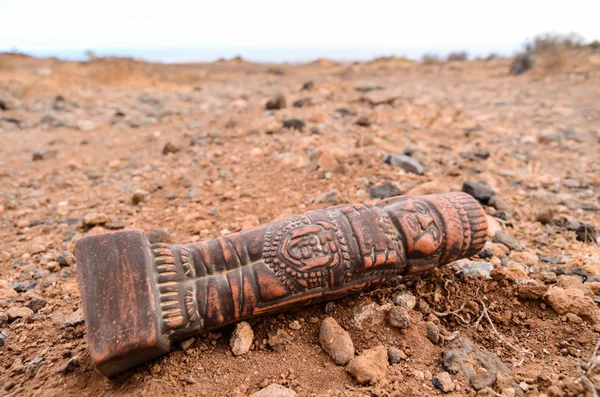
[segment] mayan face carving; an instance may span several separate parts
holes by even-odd
[[[443,237],[441,231],[439,216],[434,208],[431,208],[425,201],[417,200],[406,200],[398,202],[394,207],[393,213],[397,218],[405,237],[407,250],[412,258],[425,258],[435,256],[439,251],[443,242]]]
[[[337,237],[332,225],[325,222],[319,222],[315,224],[301,226],[286,235],[280,247],[280,254],[286,261],[298,271],[304,272],[320,268],[330,267],[338,265],[341,260],[339,244]]]

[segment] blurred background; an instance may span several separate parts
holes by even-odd
[[[596,16],[600,10],[600,3],[593,1],[510,1],[494,2],[468,1],[428,1],[416,2],[394,1],[321,1],[309,0],[299,4],[274,1],[181,1],[145,0],[88,2],[73,0],[41,1],[21,0],[3,0],[0,4],[0,51],[22,52],[37,56],[76,60],[85,60],[90,53],[99,56],[130,56],[150,61],[171,62],[211,61],[238,56],[257,62],[303,62],[321,58],[328,58],[340,61],[362,61],[383,56],[395,56],[419,59],[425,54],[434,54],[442,59],[452,52],[464,52],[470,57],[485,57],[490,54],[509,55],[521,50],[523,43],[542,33],[573,34],[570,39],[579,44],[589,43],[600,37]]]

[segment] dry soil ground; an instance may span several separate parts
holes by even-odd
[[[600,251],[592,234],[600,225],[600,62],[597,54],[581,51],[558,70],[535,68],[519,77],[508,76],[510,59],[422,65],[389,58],[347,66],[323,60],[305,65],[258,65],[238,59],[205,65],[160,65],[120,59],[100,59],[79,64],[9,55],[0,56],[0,260],[0,395],[249,395],[275,382],[303,396],[424,395],[459,395],[592,396],[600,381],[593,356],[600,329]],[[250,352],[236,357],[230,351],[232,326],[174,346],[170,354],[108,380],[94,369],[87,351],[72,252],[74,240],[85,235],[123,227],[149,230],[154,241],[186,242],[207,239],[297,213],[345,202],[374,201],[373,195],[410,194],[459,190],[466,181],[484,181],[496,192],[491,201],[481,198],[489,215],[492,237],[481,255],[412,279],[395,280],[379,289],[330,303],[250,321],[255,338]],[[378,345],[401,349],[375,380],[362,384],[321,350],[318,328],[325,317],[332,317],[351,334],[357,356]],[[385,314],[401,301],[408,296],[408,327],[392,327]],[[387,153],[408,154],[425,170],[395,167],[383,162]],[[281,93],[287,106],[266,111],[265,103]],[[298,129],[281,127],[286,119],[297,119]]]

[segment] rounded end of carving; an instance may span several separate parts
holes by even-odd
[[[441,258],[441,263],[447,263],[458,259],[472,256],[478,253],[484,246],[487,240],[488,234],[488,227],[486,215],[478,201],[468,194],[460,192],[456,192],[438,196],[444,201],[438,205],[446,226],[446,249]]]

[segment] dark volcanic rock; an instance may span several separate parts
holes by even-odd
[[[356,116],[357,114],[354,110],[347,108],[339,108],[334,111],[337,113],[338,113],[344,117],[347,116]]]
[[[299,119],[293,118],[289,119],[287,119],[283,121],[283,125],[282,123],[283,128],[301,130],[306,126],[305,122]]]
[[[315,82],[311,80],[304,83],[301,89],[302,91],[304,90],[308,90],[314,87],[315,86]]]
[[[576,230],[576,237],[578,241],[582,241],[588,243],[595,243],[597,238],[597,233],[595,228],[590,224],[586,223],[582,223]]]
[[[356,120],[356,124],[363,127],[369,127],[372,123],[369,119],[369,118],[365,116],[361,116]]]
[[[37,281],[33,280],[27,280],[23,281],[20,281],[13,284],[12,287],[15,291],[20,292],[25,292],[32,289],[36,287],[37,283]]]
[[[170,142],[167,142],[163,148],[163,152],[162,150],[163,155],[166,155],[170,153],[175,153],[179,152],[180,149],[176,146]]]
[[[286,107],[286,101],[284,96],[280,94],[278,94],[272,98],[266,103],[265,108],[268,110],[277,110],[282,109]]]
[[[505,245],[511,249],[511,250],[522,251],[523,247],[521,243],[516,239],[505,232],[500,230],[495,233],[493,241],[496,243],[500,243]]]
[[[491,197],[495,195],[495,191],[484,181],[465,181],[462,187],[462,191],[472,196],[480,202],[484,204],[488,203]]]
[[[385,182],[387,183],[370,188],[369,191],[371,198],[375,198],[382,199],[395,196],[398,196],[402,194],[399,188],[389,182]]]
[[[293,103],[293,106],[296,107],[301,108],[299,107],[309,106],[313,104],[312,98],[308,97],[307,98],[303,98],[298,100]]]

